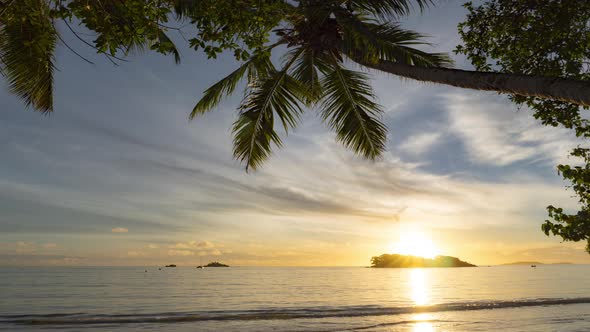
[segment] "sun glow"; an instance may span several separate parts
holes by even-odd
[[[397,254],[417,256],[428,258],[432,258],[436,257],[439,253],[439,251],[434,244],[431,239],[427,237],[424,233],[414,230],[409,231],[405,231],[401,233],[398,242],[392,245],[392,251]]]

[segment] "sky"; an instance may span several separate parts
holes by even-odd
[[[313,108],[307,111],[299,127],[284,138],[284,144],[259,171],[246,173],[243,166],[232,158],[231,126],[242,94],[236,93],[211,113],[189,122],[188,114],[205,89],[239,65],[229,54],[213,60],[181,46],[182,65],[175,65],[173,59],[155,54],[139,54],[117,68],[87,48],[85,52],[96,64],[86,63],[61,46],[56,55],[58,70],[55,76],[55,112],[48,117],[29,109],[0,82],[0,265],[131,265],[154,266],[165,264],[196,265],[216,260],[235,265],[316,266],[367,266],[372,256],[393,252],[405,233],[416,232],[430,240],[440,253],[483,265],[522,261],[590,263],[583,243],[562,243],[559,239],[545,236],[539,228],[546,217],[546,207],[551,204],[576,211],[576,200],[556,172],[556,164],[568,161],[568,151],[580,143],[567,129],[542,127],[525,107],[518,109],[502,95],[420,83],[372,71],[373,86],[385,113],[383,119],[389,129],[386,152],[379,161],[365,161],[337,143]],[[404,26],[429,34],[433,50],[450,52],[461,42],[455,28],[466,14],[459,1],[449,0],[436,7],[402,20]],[[452,54],[458,68],[471,68],[463,57]],[[66,36],[74,47],[85,49]]]

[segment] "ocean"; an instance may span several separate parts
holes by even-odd
[[[283,331],[410,331],[414,332],[469,331],[590,331],[590,265],[539,265],[536,269],[528,266],[505,266],[466,268],[400,269],[373,269],[358,267],[241,267],[196,269],[192,267],[163,268],[151,267],[84,267],[0,268],[0,331]]]

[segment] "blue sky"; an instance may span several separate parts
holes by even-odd
[[[134,56],[117,68],[88,50],[96,65],[89,65],[62,48],[58,49],[54,115],[46,116],[29,110],[1,84],[0,98],[0,264],[49,265],[153,265],[175,262],[190,264],[216,259],[239,265],[366,265],[371,257],[391,250],[407,228],[416,229],[430,237],[441,252],[486,265],[518,260],[571,261],[590,264],[590,256],[583,252],[583,244],[560,243],[558,239],[544,237],[540,230],[547,204],[576,208],[576,202],[557,175],[554,165],[567,160],[568,150],[580,142],[564,129],[542,127],[525,107],[519,110],[502,96],[414,82],[372,72],[374,88],[386,112],[383,119],[390,131],[386,154],[377,162],[365,161],[340,146],[312,108],[306,113],[299,128],[284,139],[284,145],[257,173],[248,173],[232,158],[231,129],[241,93],[223,102],[216,111],[190,122],[187,116],[204,89],[231,71],[237,64],[230,55],[213,61],[182,47],[183,61],[178,67],[171,58],[150,54]],[[450,51],[460,42],[455,27],[465,14],[460,1],[448,1],[422,15],[415,14],[404,22],[405,26],[430,34],[434,51]],[[454,56],[458,68],[470,68],[462,58]]]

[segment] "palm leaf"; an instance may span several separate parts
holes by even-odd
[[[364,61],[371,62],[375,62],[378,60],[384,60],[418,66],[425,67],[447,67],[452,65],[452,61],[448,55],[443,53],[428,53],[415,48],[416,45],[430,45],[423,41],[424,35],[413,31],[404,29],[397,25],[389,23],[379,23],[360,17],[348,15],[337,11],[335,16],[343,29],[343,37],[342,50],[344,54],[354,59],[360,58]]]
[[[322,88],[320,80],[320,73],[328,70],[328,65],[325,60],[325,56],[321,54],[316,53],[313,49],[302,46],[294,50],[293,52],[301,52],[301,56],[297,59],[293,65],[293,69],[291,74],[295,80],[299,81],[304,88],[307,89],[306,95],[309,95],[305,102],[309,106],[320,99],[322,95]]]
[[[177,64],[179,64],[181,60],[180,53],[177,48],[175,44],[173,42],[162,29],[158,29],[158,41],[161,45],[165,46],[165,48],[170,50],[170,51],[174,56],[176,65]]]
[[[234,157],[245,163],[246,170],[251,169],[256,170],[263,161],[267,159],[271,152],[271,142],[280,147],[282,143],[280,138],[274,129],[274,115],[278,116],[285,130],[295,127],[302,112],[300,104],[306,100],[308,91],[298,80],[287,74],[291,66],[302,54],[302,50],[292,55],[281,71],[274,71],[267,77],[252,83],[250,91],[240,106],[241,110],[238,119],[234,124],[233,130],[234,136]]]
[[[240,81],[247,76],[249,82],[252,82],[259,78],[265,77],[274,67],[267,56],[263,56],[255,55],[231,73],[221,80],[205,90],[203,97],[197,102],[190,115],[190,119],[192,119],[198,115],[206,113],[218,105],[222,98],[233,93]]]
[[[54,53],[58,37],[49,15],[49,8],[46,1],[40,0],[22,0],[14,2],[2,12],[0,19],[0,44],[1,74],[7,79],[11,92],[17,95],[24,100],[27,106],[31,106],[35,109],[42,112],[51,112],[53,108],[53,87]]]
[[[373,101],[374,96],[366,75],[343,68],[335,57],[332,66],[333,71],[325,76],[322,81],[325,94],[321,109],[322,117],[337,134],[337,140],[357,153],[369,159],[374,159],[382,154],[385,148],[387,129],[378,118],[382,113],[380,106]]]
[[[387,19],[394,17],[404,16],[409,14],[414,7],[412,3],[413,2],[422,10],[432,3],[432,0],[348,0],[346,3],[349,7],[356,11],[360,11],[368,13],[376,17]]]
[[[199,0],[173,0],[174,11],[178,19],[181,19],[193,16],[199,11]]]

